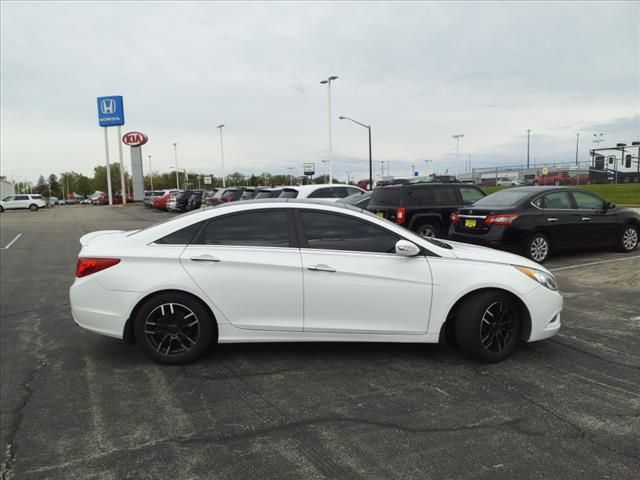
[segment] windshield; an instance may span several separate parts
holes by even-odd
[[[474,207],[495,206],[513,206],[517,204],[522,200],[531,194],[531,192],[511,189],[505,189],[507,190],[502,190],[489,195],[477,201],[473,205]]]

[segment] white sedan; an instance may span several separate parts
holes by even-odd
[[[453,335],[462,352],[480,361],[497,362],[511,354],[519,343],[545,339],[558,333],[563,302],[552,274],[542,266],[520,256],[478,246],[422,238],[390,222],[362,210],[324,202],[292,200],[262,200],[231,203],[202,210],[139,231],[99,231],[84,235],[70,296],[73,318],[78,325],[103,335],[137,342],[144,352],[155,361],[167,364],[184,364],[198,359],[212,343],[253,342],[352,341],[434,343]]]

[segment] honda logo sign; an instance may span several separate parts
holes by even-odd
[[[132,147],[144,145],[148,141],[148,137],[144,134],[139,132],[128,132],[123,135],[122,140],[123,143]]]

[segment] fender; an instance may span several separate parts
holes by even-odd
[[[421,214],[416,214],[412,216],[411,220],[408,226],[408,229],[412,230],[416,223],[420,223],[423,219],[435,219],[440,223],[441,227],[445,227],[445,223],[443,219],[441,214],[437,213],[419,213]]]

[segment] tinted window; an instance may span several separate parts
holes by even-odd
[[[483,192],[477,188],[467,187],[460,187],[460,193],[462,197],[463,201],[463,205],[470,205],[477,201],[485,196]]]
[[[370,203],[377,205],[383,205],[396,206],[400,204],[401,194],[401,188],[392,188],[380,187],[382,188],[377,188],[373,191],[373,195]]]
[[[456,205],[458,202],[456,196],[455,191],[453,187],[447,187],[439,188],[435,187],[437,188],[433,188],[433,200],[435,205]]]
[[[269,247],[289,247],[288,216],[286,209],[280,210],[262,210],[230,215],[210,221],[196,243],[214,245],[264,246]]]
[[[544,208],[551,209],[569,209],[573,208],[571,202],[568,192],[554,192],[544,195],[543,200],[544,204]]]
[[[272,194],[272,192],[270,191],[260,191],[256,194],[255,199],[270,198],[271,198]]]
[[[347,191],[348,191],[348,195],[362,194],[363,193],[361,190],[354,188],[350,187],[346,187]]]
[[[600,210],[604,208],[604,202],[600,199],[592,195],[582,192],[573,192],[573,196],[576,203],[578,209],[589,209]]]
[[[185,245],[190,244],[200,229],[204,222],[200,222],[184,228],[166,236],[156,241],[155,243],[160,244]]]
[[[343,198],[347,197],[350,193],[348,189],[345,187],[333,187],[333,196],[337,198]]]
[[[19,195],[14,197],[14,200],[27,200],[29,199],[28,196],[24,195]]]
[[[11,196],[7,196],[9,197],[5,197],[3,200],[3,201],[7,202],[5,201],[10,201],[14,200],[15,197]]]
[[[332,214],[320,212],[301,211],[302,222],[309,248],[384,253],[395,253],[395,244],[398,239],[395,235],[367,222],[337,214]]]
[[[433,204],[433,199],[432,188],[411,188],[406,191],[405,204],[407,206],[427,206]]]
[[[298,191],[293,189],[284,189],[277,198],[297,198],[298,194]]]
[[[307,198],[334,198],[337,196],[334,192],[334,188],[323,188],[316,190],[309,194]],[[345,189],[345,195],[343,196],[346,196],[346,191]]]
[[[512,206],[517,204],[531,194],[531,192],[511,189],[505,189],[486,196],[477,201],[473,206]]]

